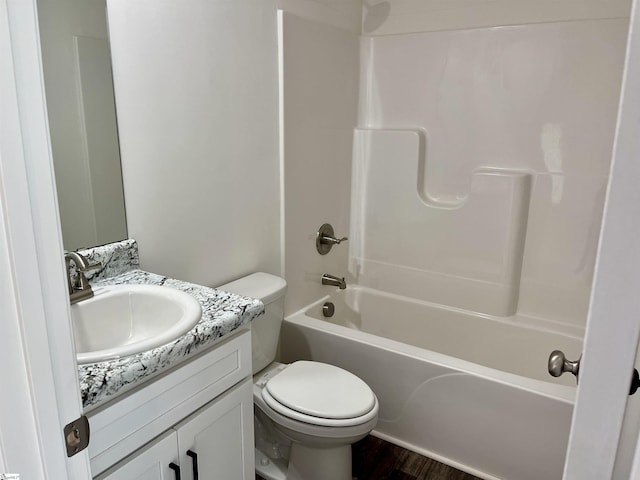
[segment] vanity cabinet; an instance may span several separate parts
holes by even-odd
[[[254,440],[252,432],[253,428],[253,412],[252,379],[249,378],[219,399],[187,418],[176,427],[180,457],[184,480],[195,480],[196,465],[201,479],[254,479]]]
[[[96,480],[160,480],[235,479],[253,479],[255,475],[253,467],[253,436],[246,431],[247,422],[252,422],[253,415],[252,390],[252,381],[248,379],[194,413],[147,446],[119,463],[100,476]]]
[[[134,391],[102,408],[87,414],[91,428],[89,451],[93,475],[96,480],[152,480],[165,479],[196,480],[194,466],[197,457],[198,479],[254,480],[253,410],[250,331],[245,330],[219,343],[206,353],[164,375],[141,386]],[[169,467],[172,463],[180,468],[180,476]]]
[[[171,431],[166,433],[146,447],[142,448],[140,452],[123,461],[95,479],[96,480],[175,480],[175,473],[169,466],[172,462],[177,463],[178,459],[177,439],[177,435],[175,431]]]

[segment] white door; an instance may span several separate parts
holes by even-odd
[[[251,480],[255,478],[254,466],[253,411],[252,380],[249,378],[198,411],[176,426],[183,480],[195,480],[196,475],[202,479],[221,478],[219,479]]]
[[[67,458],[62,427],[81,416],[82,407],[78,386],[77,366],[75,362],[60,229],[49,138],[40,51],[36,0],[0,0],[0,210],[0,269],[0,333],[3,361],[13,368],[4,368],[0,378],[2,397],[0,404],[0,449],[2,453],[3,473],[19,473],[21,478],[83,480],[90,477],[89,459],[86,450]]]
[[[634,0],[632,10],[625,68],[611,172],[598,253],[577,394],[564,474],[566,480],[603,480],[611,478],[615,462],[640,330],[640,29],[640,13]]]

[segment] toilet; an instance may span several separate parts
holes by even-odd
[[[228,292],[259,299],[265,304],[265,313],[251,323],[253,366],[254,423],[256,442],[256,472],[267,480],[351,480],[351,444],[363,438],[375,427],[378,417],[378,402],[375,395],[363,380],[349,372],[333,365],[310,361],[297,361],[287,365],[275,362],[280,329],[284,314],[284,297],[287,285],[284,279],[265,273],[255,273],[217,288]]]

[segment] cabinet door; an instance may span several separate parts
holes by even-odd
[[[254,466],[252,381],[250,377],[196,412],[175,427],[178,435],[179,454],[183,480],[194,480],[196,467],[199,480],[255,480]]]
[[[178,478],[173,470],[168,467],[171,462],[178,464],[177,445],[177,435],[175,431],[169,431],[147,446],[142,448],[137,452],[131,455],[94,479],[97,480],[174,480]]]

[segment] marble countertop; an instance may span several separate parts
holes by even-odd
[[[93,288],[110,285],[133,284],[159,285],[178,289],[187,292],[198,300],[202,306],[202,319],[193,329],[173,342],[142,353],[104,362],[79,366],[80,390],[85,411],[90,410],[141,384],[156,375],[185,361],[208,348],[217,340],[245,325],[264,312],[264,305],[260,301],[143,271],[138,269],[133,269],[116,275],[91,280]]]

